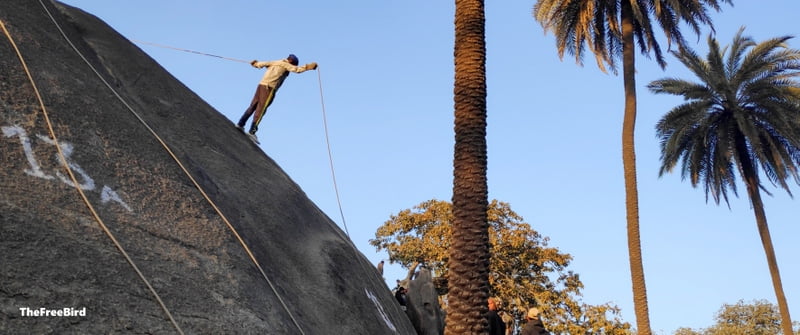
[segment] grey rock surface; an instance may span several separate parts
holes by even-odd
[[[445,319],[444,313],[439,303],[438,294],[434,286],[433,279],[430,270],[422,268],[412,281],[410,279],[408,296],[409,300],[409,307],[407,312],[416,330],[418,335],[439,335],[444,333]]]
[[[0,18],[16,42],[43,101],[61,147],[92,207],[154,288],[182,330],[188,334],[415,334],[413,327],[370,262],[359,252],[339,227],[316,207],[280,167],[221,115],[132,43],[94,16],[58,2],[31,0],[4,0],[0,2]],[[35,91],[8,37],[0,38],[0,296],[0,334],[118,334],[167,334],[178,333],[153,295],[107,235],[80,196],[59,159]],[[265,279],[229,227],[145,124],[163,140],[233,226],[265,272]],[[42,309],[86,308],[86,316],[62,317],[23,317],[20,308]]]

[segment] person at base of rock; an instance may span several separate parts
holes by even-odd
[[[249,63],[256,68],[268,68],[258,85],[252,101],[238,122],[237,127],[240,131],[244,131],[244,127],[249,118],[255,113],[248,134],[254,142],[259,143],[255,134],[258,130],[258,126],[265,113],[267,108],[273,101],[276,93],[290,72],[301,73],[310,70],[315,70],[317,66],[316,62],[309,63],[302,66],[298,66],[299,62],[298,58],[291,53],[286,59],[260,62],[255,59]]]
[[[526,318],[527,322],[523,327],[520,335],[551,335],[545,328],[542,322],[539,318],[540,311],[536,308],[530,308],[526,314]]]
[[[395,297],[400,305],[401,305],[401,309],[405,311],[407,307],[407,294],[406,296],[407,291],[404,287],[400,286],[397,290],[395,294]]]
[[[489,335],[506,335],[506,329],[505,324],[501,318],[498,313],[498,301],[494,298],[488,298],[488,306],[487,319],[489,326]]]

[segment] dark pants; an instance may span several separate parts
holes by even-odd
[[[263,117],[267,109],[274,99],[275,89],[259,84],[250,105],[248,107],[243,115],[237,124],[238,126],[243,128],[248,120],[253,114],[255,111],[255,118],[254,116],[249,132],[254,135],[258,129],[258,125]]]

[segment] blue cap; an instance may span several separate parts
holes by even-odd
[[[289,55],[287,58],[287,59],[291,64],[296,66],[297,65],[299,64],[299,61],[297,57],[293,54],[289,54]]]

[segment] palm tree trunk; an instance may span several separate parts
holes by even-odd
[[[784,335],[793,335],[792,323],[786,298],[783,290],[781,278],[774,249],[771,238],[763,204],[758,186],[759,182],[755,170],[749,157],[743,150],[739,150],[743,176],[747,189],[748,195],[751,201],[761,241],[766,255],[768,266],[777,300],[781,319],[782,330]]]
[[[489,240],[487,214],[488,206],[486,127],[485,24],[483,0],[455,0],[455,83],[454,88],[455,122],[454,172],[453,191],[453,221],[451,247],[449,251],[448,306],[445,334],[451,335],[470,334],[487,334],[488,326],[485,315],[488,311],[487,303],[489,288],[488,274],[489,260]]]
[[[782,327],[784,335],[793,335],[791,319],[786,298],[783,290],[781,278],[778,265],[771,238],[764,209],[757,186],[753,187],[754,191],[751,191],[751,187],[748,183],[748,193],[751,199],[759,233],[764,250],[767,258],[768,266],[776,296],[781,317]]]
[[[639,222],[638,197],[634,138],[637,107],[637,102],[635,84],[635,47],[633,35],[633,14],[630,3],[626,1],[621,1],[621,20],[623,53],[623,72],[625,96],[625,106],[622,133],[622,149],[626,202],[627,235],[634,304],[637,326],[637,333],[643,335],[651,335],[646,287],[645,282],[641,249]]]

